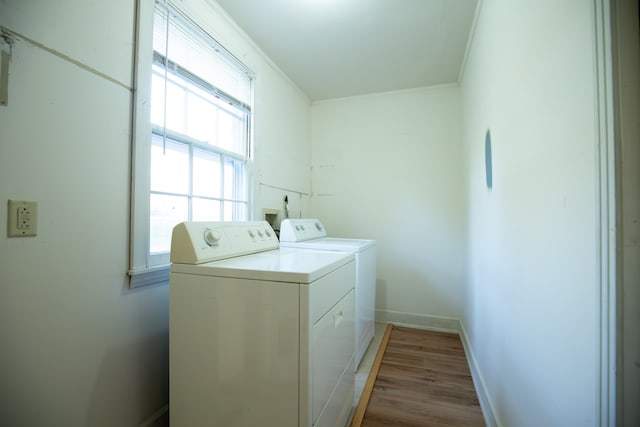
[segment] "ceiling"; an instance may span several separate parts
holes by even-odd
[[[235,21],[298,87],[312,100],[320,100],[457,82],[473,20],[477,0],[216,0]]]

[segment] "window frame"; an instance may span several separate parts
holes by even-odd
[[[151,78],[154,64],[153,35],[154,18],[156,1],[136,0],[136,39],[134,43],[134,68],[132,97],[131,190],[129,248],[129,288],[135,288],[155,284],[168,283],[170,266],[168,252],[161,256],[150,253],[150,202],[151,192],[150,183],[152,135],[155,131],[151,119]],[[246,212],[250,220],[252,216],[254,203],[252,171],[253,155],[252,139],[253,113],[250,112],[246,129],[248,148],[245,169],[247,200]],[[224,158],[230,158],[237,160],[238,156],[223,149],[217,148],[221,155],[222,166],[224,170]],[[165,1],[190,19],[196,15],[185,10],[174,2]],[[255,75],[246,65],[242,64],[253,85]],[[226,53],[236,58],[226,48],[215,41]],[[238,102],[250,110],[251,107]],[[208,31],[202,30],[207,34],[211,35]],[[230,95],[222,93],[226,98]]]

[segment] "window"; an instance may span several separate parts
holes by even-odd
[[[167,280],[171,234],[174,225],[185,220],[247,220],[250,210],[248,169],[250,154],[251,97],[252,73],[196,23],[170,1],[159,0],[152,6],[139,1],[137,92],[135,108],[134,175],[132,210],[131,287]],[[144,20],[147,15],[152,15],[152,23]]]

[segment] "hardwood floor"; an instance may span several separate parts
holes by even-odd
[[[351,426],[375,427],[382,426],[418,426],[422,427],[439,426],[485,426],[462,344],[457,334],[395,327],[388,329],[382,343],[370,378],[363,394],[363,400],[368,399],[368,404],[362,401],[356,410]]]

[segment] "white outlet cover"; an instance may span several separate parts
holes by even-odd
[[[38,215],[37,202],[33,201],[19,200],[8,200],[7,231],[8,237],[22,237],[37,236],[37,219]],[[20,216],[19,213],[23,209],[28,209],[28,215],[26,219],[31,223],[29,224],[20,226],[18,221],[25,220],[24,216]]]

